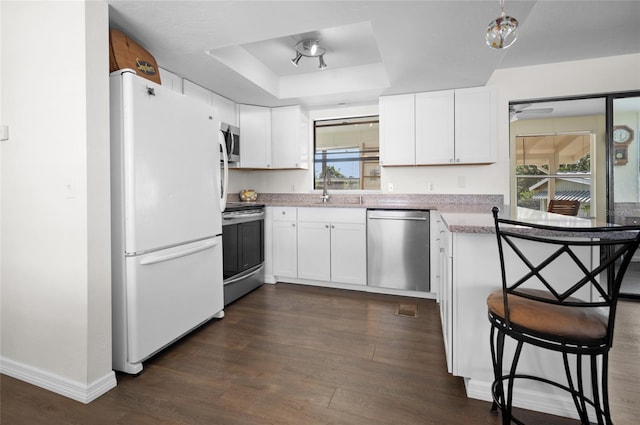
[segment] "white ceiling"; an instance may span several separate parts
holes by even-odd
[[[485,46],[484,35],[488,23],[500,15],[499,0],[443,1],[173,1],[107,0],[110,6],[110,25],[125,32],[154,55],[160,66],[237,102],[267,106],[277,106],[301,103],[309,107],[372,102],[380,95],[427,91],[484,85],[495,69],[619,55],[640,52],[640,1],[596,1],[506,0],[505,12],[520,21],[519,40],[507,50],[497,51]],[[297,68],[289,62],[295,55],[295,42],[310,36],[318,38],[326,51],[327,70],[318,70],[317,59],[303,58]]]

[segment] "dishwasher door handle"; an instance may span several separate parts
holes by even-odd
[[[384,216],[374,216],[372,215],[367,218],[369,219],[390,220],[399,220],[420,221],[425,221],[428,219],[425,217],[404,217],[396,216],[392,217]]]

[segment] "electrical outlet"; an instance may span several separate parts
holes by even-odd
[[[394,184],[392,183],[388,183],[388,192],[393,192],[394,190]]]
[[[434,184],[430,181],[428,181],[427,184],[427,191],[429,192],[433,192],[434,190]]]

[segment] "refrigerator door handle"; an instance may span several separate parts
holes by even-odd
[[[190,247],[186,249],[169,253],[162,253],[152,254],[140,261],[140,265],[149,265],[156,264],[162,262],[171,260],[193,254],[197,252],[203,251],[211,248],[215,246],[219,243],[219,238],[215,238],[203,242],[197,245]]]

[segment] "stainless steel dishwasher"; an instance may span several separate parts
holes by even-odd
[[[426,291],[430,291],[429,236],[429,211],[403,210],[367,210],[367,253],[368,285],[396,289]]]

